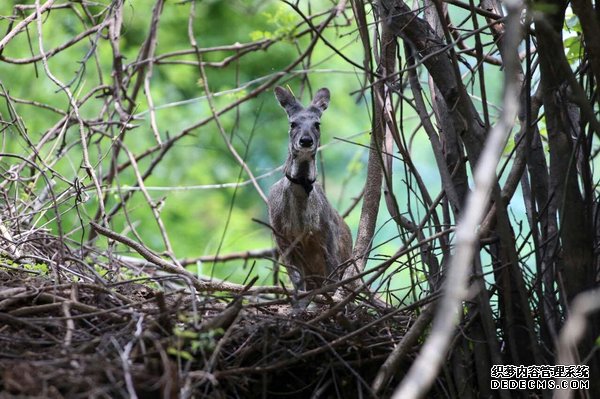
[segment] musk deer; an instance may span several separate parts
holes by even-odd
[[[310,290],[321,287],[325,283],[339,280],[341,264],[352,257],[352,239],[349,227],[328,201],[321,186],[316,182],[317,174],[315,159],[320,140],[320,117],[329,105],[330,97],[329,89],[323,88],[318,90],[309,107],[303,107],[291,92],[281,87],[275,87],[275,96],[288,115],[289,125],[289,138],[288,155],[284,170],[284,177],[273,185],[268,197],[269,218],[281,258],[296,290]]]

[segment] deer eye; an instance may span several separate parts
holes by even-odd
[[[297,123],[295,122],[291,122],[290,124],[290,128],[293,129],[295,129],[297,127]]]
[[[315,122],[314,125],[317,130],[320,130],[320,122]]]

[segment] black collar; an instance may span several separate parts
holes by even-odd
[[[294,184],[297,184],[301,186],[305,191],[307,195],[308,196],[312,190],[315,179],[311,180],[304,178],[295,178],[291,177],[288,173],[285,173],[285,176],[288,180]]]

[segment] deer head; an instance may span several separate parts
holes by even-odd
[[[330,99],[330,93],[328,89],[324,88],[319,89],[308,107],[303,107],[289,90],[279,87],[275,87],[275,94],[280,104],[288,115],[289,127],[289,137],[288,156],[285,167],[285,175],[292,182],[301,185],[308,195],[312,189],[312,185],[315,181],[317,176],[315,156],[320,143],[320,119],[323,112],[328,107]]]

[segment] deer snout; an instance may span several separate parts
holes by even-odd
[[[302,136],[299,141],[300,146],[304,148],[309,148],[313,146],[314,142],[311,136]]]

